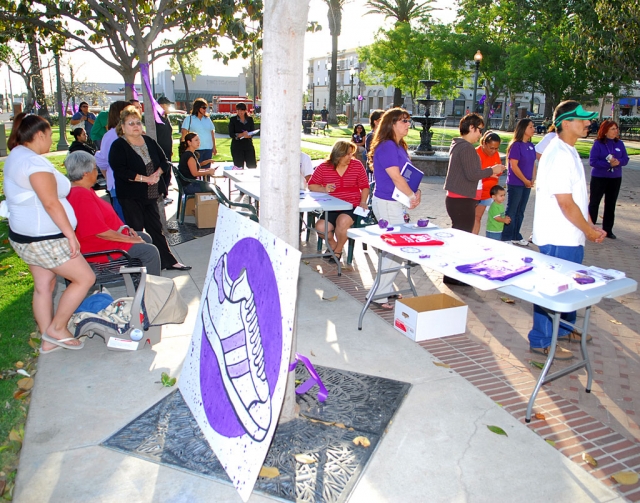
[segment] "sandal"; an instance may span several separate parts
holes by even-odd
[[[393,294],[388,296],[389,299],[397,299],[399,300],[403,298],[402,294]]]
[[[42,333],[42,340],[50,343],[65,349],[76,350],[81,350],[84,346],[84,342],[80,341],[80,345],[72,345],[66,344],[67,341],[78,340],[74,338],[57,339],[52,337],[45,333]],[[54,351],[54,349],[45,351],[45,353],[49,353]]]
[[[330,251],[326,249],[324,257],[322,257],[324,261],[330,262],[334,262],[333,256],[332,256]],[[334,252],[334,254],[338,261],[340,261],[341,260],[342,252],[337,252],[339,253]]]

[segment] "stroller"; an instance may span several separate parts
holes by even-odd
[[[161,326],[167,324],[180,324],[184,322],[188,311],[188,306],[177,290],[176,286],[172,279],[148,275],[145,267],[121,267],[119,271],[124,280],[127,296],[115,300],[98,312],[76,312],[71,318],[68,324],[68,329],[77,338],[84,336],[92,337],[98,335],[103,339],[110,350],[135,350],[142,349],[148,341],[151,346],[160,342],[161,336]],[[134,286],[134,279],[138,286]]]

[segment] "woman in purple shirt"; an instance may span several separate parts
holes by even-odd
[[[590,153],[591,176],[590,189],[589,214],[593,224],[597,221],[599,206],[603,196],[605,200],[602,227],[608,238],[617,239],[612,230],[614,224],[616,203],[621,185],[622,173],[622,167],[627,165],[629,161],[625,146],[619,138],[619,129],[617,123],[609,120],[604,120],[599,129],[597,139],[594,143]]]
[[[535,168],[536,154],[534,146],[531,139],[535,132],[535,128],[532,119],[521,119],[517,124],[514,136],[507,148],[508,167],[507,186],[508,199],[505,215],[511,218],[511,223],[504,226],[501,240],[528,247],[529,242],[523,238],[520,231],[531,189],[534,183],[536,172]]]
[[[401,224],[403,220],[403,205],[392,197],[395,188],[408,196],[411,205],[408,209],[413,209],[419,205],[421,200],[421,193],[419,189],[414,193],[404,178],[400,173],[405,164],[410,161],[407,145],[404,139],[408,135],[411,119],[407,111],[401,108],[394,108],[385,112],[375,132],[368,156],[369,163],[373,165],[375,181],[376,183],[372,203],[373,212],[378,220],[386,220],[391,224]],[[399,298],[393,294],[393,284],[396,274],[383,274],[376,294],[392,294],[379,305],[385,309],[393,309],[392,305],[388,303],[389,298]],[[395,257],[383,251],[382,269],[386,269],[400,265]]]

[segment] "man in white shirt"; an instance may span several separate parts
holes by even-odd
[[[585,111],[578,102],[569,100],[561,103],[555,109],[553,121],[559,136],[551,140],[540,159],[536,184],[536,195],[533,230],[533,240],[543,254],[560,258],[573,262],[582,263],[586,239],[598,243],[602,242],[606,233],[591,222],[588,212],[588,196],[583,164],[574,146],[578,139],[586,137],[591,121],[598,113]],[[548,355],[551,349],[552,333],[552,319],[546,311],[534,304],[533,327],[529,334],[530,348],[532,352]],[[561,323],[558,335],[559,340],[574,342],[580,342],[580,334],[568,325]],[[573,358],[572,352],[557,345],[554,358],[560,360],[567,360]],[[571,324],[575,323],[576,313],[562,313],[561,318]]]

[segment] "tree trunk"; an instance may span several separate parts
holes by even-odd
[[[186,101],[186,105],[185,109],[188,111],[191,110],[191,102],[189,92],[188,83],[180,55],[176,57],[182,75],[185,88]],[[175,96],[174,99],[175,101]]]
[[[620,101],[619,97],[614,96],[613,99],[613,104],[612,119],[614,122],[619,123],[620,109]]]
[[[601,121],[604,114],[604,111],[606,99],[606,95],[600,99],[601,101],[600,105],[599,116],[598,116],[600,119]]]
[[[512,132],[515,130],[516,114],[517,110],[515,106],[515,93],[509,90],[509,119],[507,131]]]
[[[34,98],[40,107],[35,113],[40,116],[49,118],[49,113],[47,105],[42,76],[42,72],[40,64],[37,42],[35,39],[31,39],[28,44],[29,48],[30,70],[33,90],[34,94]]]
[[[337,62],[338,40],[338,35],[334,32],[332,35],[332,45],[331,64],[329,98],[329,110],[328,122],[333,125],[337,125],[337,102],[336,98],[337,94]]]
[[[262,166],[260,218],[261,225],[297,249],[299,244],[298,211],[300,147],[301,137],[301,109],[299,105],[302,97],[304,39],[310,0],[267,0],[264,5],[263,80],[264,86],[263,90],[261,168]],[[281,424],[297,417],[295,394],[295,373],[289,372],[284,401],[280,417]],[[296,346],[295,323],[290,355],[295,354]],[[289,110],[287,114],[282,115],[281,110]]]
[[[142,81],[142,90],[145,108],[144,113],[144,121],[146,134],[152,138],[157,140],[155,115],[153,109],[153,99],[148,90],[146,85]],[[139,56],[140,65],[144,64],[148,64],[148,55],[146,47],[138,44],[137,52]]]
[[[506,114],[507,106],[507,97],[511,91],[507,90],[503,93],[502,115],[499,130],[504,131],[505,129]]]
[[[124,100],[127,101],[133,99],[133,93],[132,89],[125,84],[131,84],[135,87],[135,79],[138,72],[134,68],[128,69],[123,68],[120,72],[123,78],[125,85],[125,96]]]
[[[402,90],[399,88],[394,88],[393,103],[393,107],[400,107],[403,105]]]

